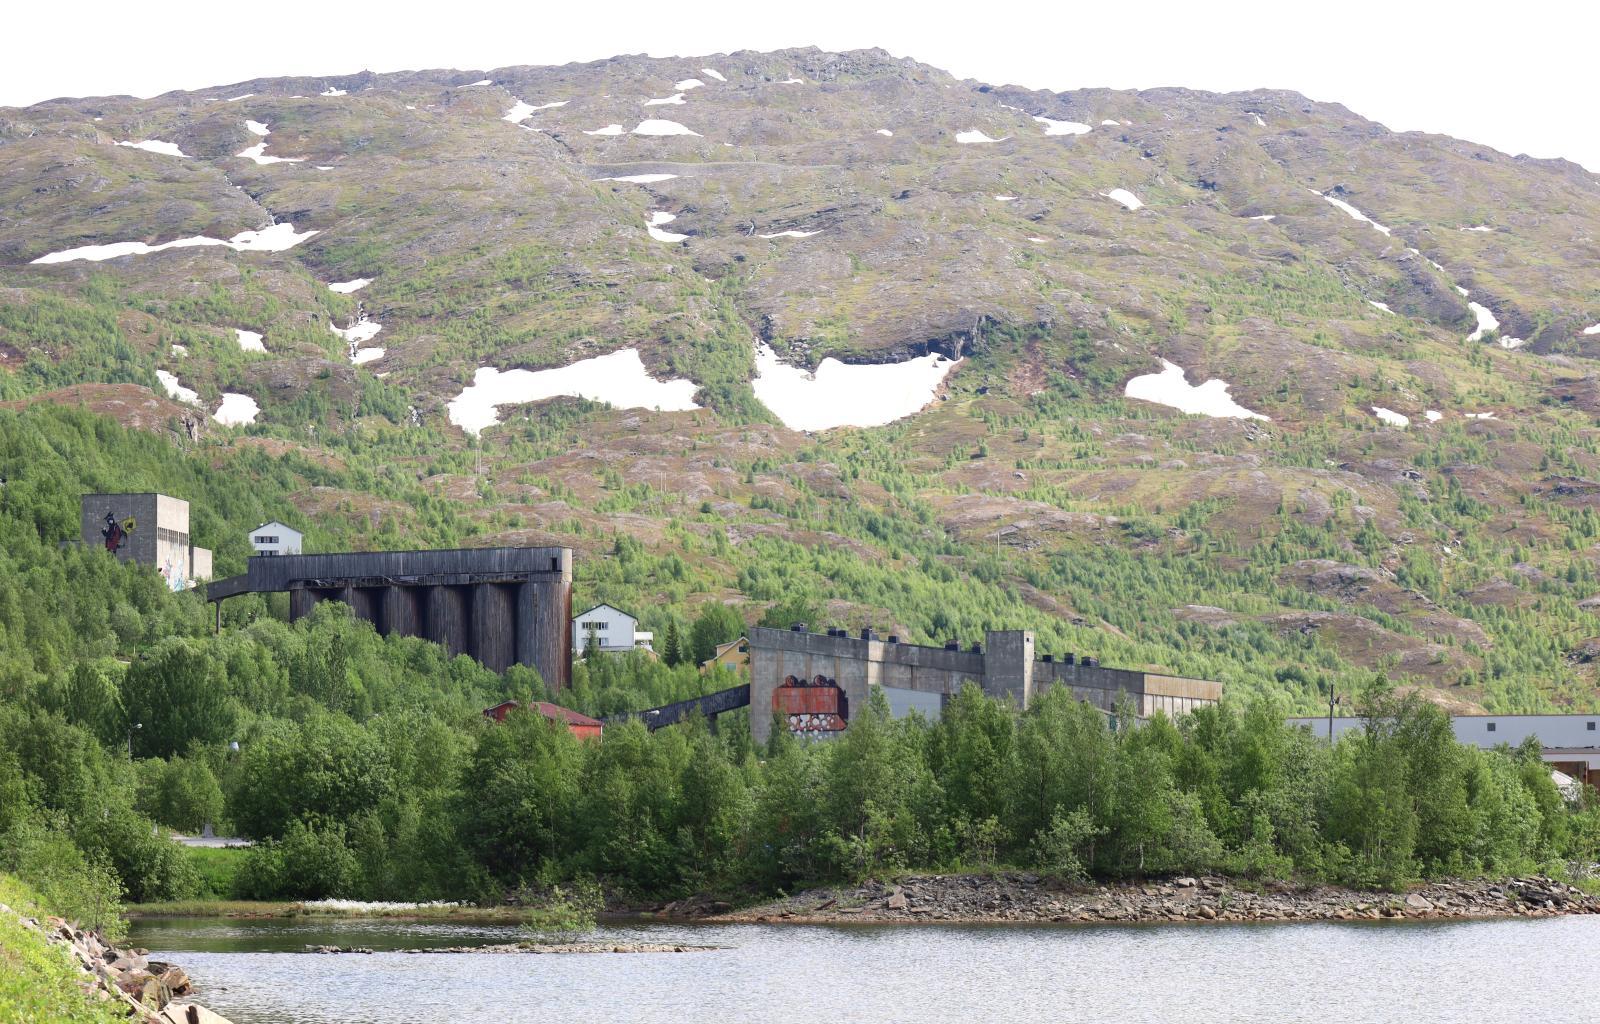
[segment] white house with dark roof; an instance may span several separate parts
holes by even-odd
[[[255,555],[266,556],[297,555],[302,553],[303,533],[278,521],[272,521],[261,525],[251,532],[250,541]]]
[[[600,604],[574,616],[572,622],[572,647],[574,652],[581,653],[588,649],[591,635],[601,652],[612,653],[624,652],[637,648],[652,650],[653,633],[637,631],[637,618],[608,604]]]

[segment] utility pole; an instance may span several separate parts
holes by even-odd
[[[1328,739],[1331,747],[1333,743],[1334,716],[1336,697],[1336,686],[1330,682],[1328,721]]]
[[[134,723],[130,728],[127,734],[127,741],[128,757],[130,761],[133,759],[133,733],[142,729],[142,723]]]

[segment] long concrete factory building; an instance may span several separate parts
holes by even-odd
[[[895,637],[879,638],[871,629],[854,638],[841,629],[825,634],[808,633],[801,626],[790,630],[756,627],[749,632],[751,730],[758,743],[767,741],[774,713],[786,720],[794,733],[818,736],[846,729],[851,711],[865,706],[870,686],[946,699],[970,682],[994,697],[1008,697],[1024,708],[1046,687],[1067,686],[1076,698],[1111,713],[1124,696],[1132,702],[1135,715],[1147,717],[1161,710],[1172,717],[1221,699],[1222,685],[1217,682],[1100,666],[1095,659],[1035,654],[1035,634],[1025,630],[987,631],[984,643],[963,651],[954,643],[942,648],[899,643]]]
[[[291,621],[306,616],[321,601],[341,601],[384,635],[419,636],[442,644],[452,654],[467,654],[497,672],[518,664],[534,667],[552,691],[567,688],[572,677],[568,622],[571,614],[572,552],[569,548],[540,547],[259,556],[249,558],[247,573],[209,584],[206,597],[214,602],[249,592],[289,592]]]

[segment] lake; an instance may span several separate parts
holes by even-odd
[[[714,951],[677,954],[406,954],[396,949],[504,943],[519,937],[512,926],[321,919],[135,921],[129,942],[183,966],[197,984],[196,999],[239,1024],[361,1024],[651,1022],[1008,1022],[1396,1022],[1550,1021],[1591,1015],[1600,996],[1600,915],[1462,923],[1097,926],[866,926],[648,925],[604,928],[607,939],[722,946]],[[302,953],[307,945],[365,946],[373,955]]]

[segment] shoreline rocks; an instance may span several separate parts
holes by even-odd
[[[1600,900],[1560,881],[1540,876],[1495,880],[1441,880],[1400,893],[1347,889],[1333,886],[1250,882],[1212,877],[1171,879],[1112,885],[1062,886],[1033,874],[1004,872],[987,875],[919,876],[888,882],[870,881],[859,886],[808,890],[787,898],[733,912],[694,915],[694,920],[724,923],[938,923],[942,924],[1005,923],[1145,924],[1170,923],[1423,920],[1467,920],[1600,913]]]
[[[174,964],[148,960],[148,951],[138,948],[117,949],[95,932],[83,929],[59,917],[51,916],[42,921],[21,914],[0,903],[0,912],[15,916],[25,929],[39,933],[49,945],[67,947],[83,976],[82,985],[84,992],[102,1000],[121,1002],[131,1019],[152,1024],[230,1024],[227,1020],[197,1004],[176,999],[193,992],[192,982],[182,968]]]

